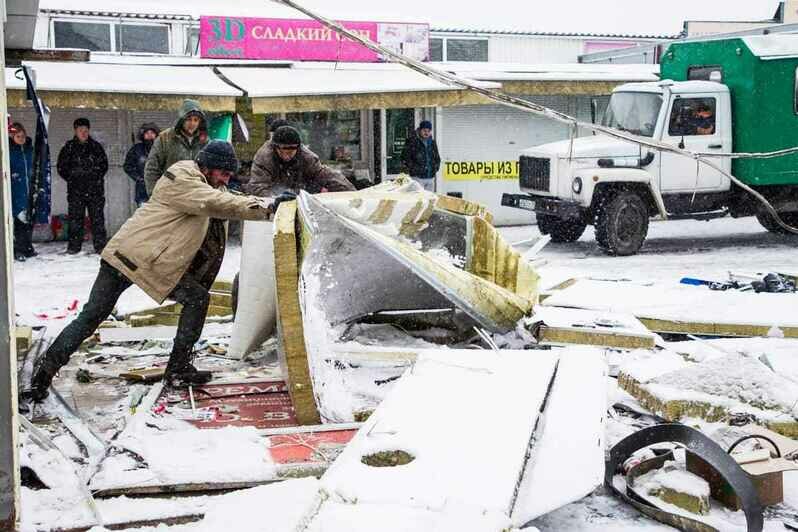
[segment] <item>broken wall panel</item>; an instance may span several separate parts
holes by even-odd
[[[794,312],[798,299],[795,294],[780,294],[722,291],[712,291],[703,287],[681,286],[655,286],[626,282],[580,280],[565,288],[554,292],[542,303],[546,306],[577,308],[601,311],[614,311],[632,314],[642,321],[653,332],[745,337],[754,336],[798,337],[798,315]]]
[[[304,338],[304,331],[298,291],[299,275],[298,243],[296,225],[297,202],[284,202],[280,206],[274,220],[274,254],[280,259],[275,261],[275,271],[277,306],[277,324],[280,341],[280,363],[289,388],[289,391],[299,424],[304,425],[319,424],[321,420],[315,402]]]

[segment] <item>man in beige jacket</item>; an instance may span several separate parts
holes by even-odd
[[[85,339],[110,315],[119,297],[133,283],[161,304],[167,297],[183,305],[172,350],[166,370],[165,379],[168,384],[201,384],[211,379],[210,372],[197,370],[191,363],[192,349],[201,333],[210,299],[209,290],[220,268],[225,248],[227,219],[267,220],[273,212],[272,206],[259,198],[235,195],[226,191],[225,185],[238,169],[238,161],[232,146],[224,141],[211,141],[197,156],[196,161],[181,161],[168,168],[155,187],[150,200],[137,210],[108,243],[102,254],[99,273],[81,313],[59,335],[36,365],[29,390],[23,390],[22,398],[40,401],[46,397],[53,377]]]

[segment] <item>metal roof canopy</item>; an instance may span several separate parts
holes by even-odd
[[[190,62],[181,66],[162,64],[141,64],[142,58],[117,57],[114,64],[109,56],[101,62],[67,63],[36,61],[24,62],[35,70],[39,92],[51,107],[144,110],[176,109],[184,98],[196,98],[207,111],[235,111],[237,98],[248,97],[254,114],[286,112],[478,105],[490,103],[486,97],[463,88],[447,85],[394,63],[333,63],[319,62],[254,64],[245,66],[240,62],[214,68],[209,64]],[[503,88],[507,93],[529,95],[607,95],[618,83],[658,80],[656,65],[586,65],[582,64],[536,65],[481,63],[447,63],[440,67],[476,81],[487,88]],[[16,69],[6,68],[9,103],[12,107],[26,107],[24,83],[15,76]]]
[[[236,107],[236,98],[242,96],[242,92],[221,80],[210,67],[175,67],[152,65],[79,63],[24,62],[35,71],[37,87],[41,96],[50,107],[67,108],[79,108],[147,110],[176,109],[185,98],[197,99],[207,111],[234,111]],[[27,105],[24,81],[17,78],[15,68],[6,68],[6,79],[9,107],[23,107]]]
[[[223,67],[219,69],[222,75],[246,91],[252,102],[253,113],[291,112],[331,110],[349,110],[409,107],[425,107],[461,105],[486,103],[486,98],[461,88],[449,86],[398,65],[386,63],[299,63],[288,69],[266,69],[235,67]],[[486,87],[499,88],[499,84],[486,82]]]
[[[253,113],[261,113],[418,107],[445,107],[486,104],[491,103],[486,97],[458,87],[449,86],[393,63],[309,63],[296,63],[289,69],[222,67],[219,72],[233,83],[245,90],[251,99]],[[448,63],[439,66],[482,83],[487,88],[503,88],[508,93],[536,95],[594,95],[609,94],[619,82],[642,81],[657,81],[658,68],[647,65],[640,67],[621,66],[557,65],[513,65],[482,63]]]

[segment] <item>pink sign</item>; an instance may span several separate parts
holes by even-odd
[[[202,16],[200,20],[200,49],[202,58],[316,61],[372,62],[380,61],[380,56],[367,48],[326,28],[316,21],[293,19],[270,19]],[[425,24],[388,24],[372,22],[342,22],[344,27],[363,36],[397,50],[412,54],[415,59],[427,60],[429,52],[429,27]]]

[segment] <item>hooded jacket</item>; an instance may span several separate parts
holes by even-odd
[[[125,172],[135,183],[136,201],[139,203],[146,201],[148,197],[144,180],[144,171],[146,163],[154,141],[144,141],[144,133],[149,130],[155,131],[156,135],[160,134],[160,129],[155,123],[144,123],[140,128],[137,137],[139,141],[131,147],[127,153],[123,167]]]
[[[67,142],[59,153],[57,161],[57,169],[59,174],[68,184],[68,193],[90,194],[94,196],[104,196],[104,177],[108,170],[108,160],[104,149],[101,144],[90,136],[86,142],[80,142],[76,136]]]
[[[178,161],[189,160],[194,160],[198,153],[208,143],[207,132],[207,122],[206,117],[198,102],[186,99],[182,104],[178,112],[179,116],[174,126],[160,133],[154,142],[148,156],[144,171],[144,179],[147,193],[151,195],[156,183],[166,170]],[[198,112],[202,118],[200,124],[190,140],[182,133],[183,123],[190,112]]]
[[[12,205],[12,213],[15,218],[22,212],[28,209],[30,181],[32,176],[33,162],[33,149],[31,137],[26,137],[25,144],[21,146],[16,144],[13,139],[9,139],[9,150],[11,181]]]
[[[259,149],[254,158],[249,182],[244,185],[244,190],[250,194],[267,197],[274,197],[285,191],[297,192],[301,189],[313,194],[318,193],[325,189],[331,192],[356,190],[354,186],[341,174],[321,164],[317,155],[301,144],[295,157],[286,163],[276,154],[273,142],[268,142]]]
[[[271,212],[257,198],[235,195],[222,188],[215,188],[211,186],[194,161],[181,161],[170,167],[158,182],[148,202],[140,207],[107,244],[101,257],[158,302],[163,302],[174,289],[189,267],[201,271],[204,278],[214,279],[224,253],[225,239],[206,239],[212,219],[267,220]],[[216,249],[201,249],[209,240],[215,243]]]

